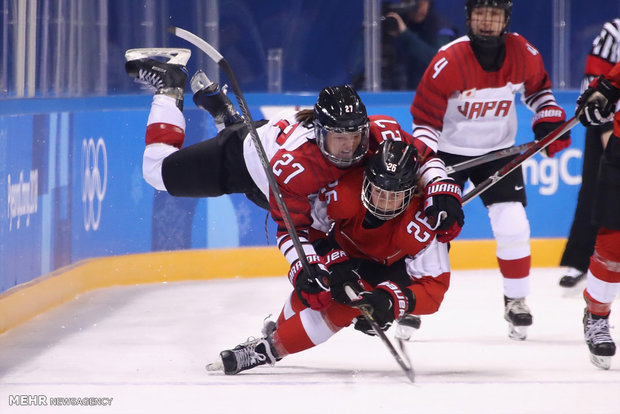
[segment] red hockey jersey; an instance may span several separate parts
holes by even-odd
[[[316,207],[323,204],[324,208],[315,208],[314,212],[315,222],[312,226],[324,232],[332,222],[334,238],[342,249],[351,257],[361,258],[388,265],[404,258],[408,275],[411,280],[410,288],[418,299],[413,313],[420,314],[428,314],[437,311],[449,284],[450,270],[447,245],[436,240],[435,234],[423,213],[423,200],[419,197],[414,197],[406,211],[376,228],[368,229],[361,226],[367,211],[361,200],[363,177],[363,168],[358,168],[343,177],[337,182],[321,190]]]

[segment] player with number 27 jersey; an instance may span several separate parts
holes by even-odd
[[[290,113],[259,128],[258,132],[268,157],[273,171],[294,225],[299,234],[306,255],[315,254],[314,249],[308,241],[308,231],[312,222],[311,209],[320,189],[337,180],[349,170],[336,167],[323,156],[314,141],[314,129],[295,121],[295,113]],[[421,141],[413,140],[410,134],[403,130],[394,118],[384,115],[370,115],[369,152],[375,152],[379,143],[386,139],[401,140],[416,145],[418,152],[426,157],[426,161],[420,170],[422,182],[427,183],[438,177],[445,177],[445,170],[442,163]],[[271,206],[271,214],[278,225],[278,246],[289,262],[293,263],[298,257],[284,225],[283,219],[272,194],[268,193],[268,183],[258,157],[253,154],[256,150],[250,140],[245,140],[244,154],[249,173],[268,198]]]

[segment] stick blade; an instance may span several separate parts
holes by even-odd
[[[172,34],[180,38],[185,40],[198,48],[208,55],[208,56],[218,64],[223,60],[223,56],[212,46],[207,42],[201,38],[194,34],[184,29],[177,27],[173,26],[169,26],[168,31]]]

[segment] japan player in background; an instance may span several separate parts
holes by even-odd
[[[363,304],[372,306],[374,318],[382,329],[387,329],[393,321],[411,314],[432,314],[438,310],[451,280],[447,245],[442,235],[435,232],[429,218],[424,214],[424,196],[419,181],[419,170],[422,160],[415,147],[400,141],[384,141],[379,146],[378,152],[370,157],[365,168],[357,168],[321,190],[313,209],[315,245],[330,270],[329,280],[331,295],[326,306],[319,310],[311,308],[292,292],[286,301],[276,323],[269,321],[263,326],[263,338],[254,339],[222,352],[217,360],[206,367],[211,371],[221,371],[230,375],[265,364],[273,364],[287,355],[303,351],[326,341],[341,329],[354,323],[355,328],[371,335],[375,333],[356,307]],[[345,292],[344,285],[352,286],[360,293],[352,300]]]
[[[559,265],[568,267],[559,282],[560,286],[567,288],[567,292],[572,292],[574,287],[586,278],[587,269],[593,252],[598,228],[591,223],[591,215],[594,196],[594,190],[599,168],[600,159],[614,127],[612,121],[599,125],[594,125],[586,128],[585,140],[583,156],[582,179],[572,224],[565,248]],[[616,18],[611,21],[605,23],[601,31],[594,40],[586,60],[581,92],[584,92],[594,78],[607,73],[620,59],[620,18]]]
[[[601,157],[595,190],[592,217],[593,224],[599,228],[594,249],[587,272],[584,296],[586,303],[583,320],[584,336],[590,351],[590,358],[593,364],[603,369],[610,369],[611,359],[615,354],[616,347],[609,330],[609,319],[612,303],[620,291],[620,115],[617,104],[620,97],[620,63],[617,63],[608,74],[594,80],[578,99],[576,113],[584,126],[588,127],[605,124],[613,120],[613,131]]]
[[[551,132],[565,121],[565,111],[558,106],[552,93],[550,80],[539,52],[521,36],[507,31],[513,3],[508,0],[468,0],[465,2],[467,34],[440,49],[431,62],[418,86],[411,108],[413,119],[413,136],[423,141],[434,150],[438,150],[438,156],[450,165],[514,145],[517,127],[515,95],[520,92],[523,103],[533,112],[532,127],[537,140]],[[504,316],[509,325],[509,338],[523,341],[527,335],[527,327],[532,324],[532,314],[525,301],[530,291],[530,226],[525,212],[526,198],[522,169],[518,168],[480,196],[487,209],[497,248],[496,253],[502,277],[505,309]],[[476,185],[490,176],[508,161],[500,160],[458,172],[452,175],[461,188],[470,180]],[[546,155],[551,156],[571,144],[568,132],[546,148]]]
[[[379,143],[387,139],[414,142],[423,161],[419,169],[420,189],[425,192],[426,213],[438,233],[447,240],[456,237],[464,223],[459,193],[443,191],[448,180],[444,164],[422,141],[414,140],[392,117],[380,115],[367,116],[366,108],[355,90],[348,85],[329,87],[322,89],[313,109],[291,111],[271,120],[256,122],[257,131],[311,268],[313,274],[307,274],[300,261],[275,200],[270,193],[267,176],[246,126],[219,85],[209,81],[201,71],[190,81],[196,90],[194,100],[197,105],[207,110],[222,128],[216,137],[184,148],[185,120],[182,111],[187,72],[183,65],[166,63],[147,56],[126,62],[127,73],[156,90],[147,124],[143,162],[144,179],[155,188],[175,196],[213,197],[231,193],[244,193],[258,205],[269,210],[277,225],[277,244],[291,266],[290,279],[301,301],[314,309],[321,309],[330,303],[329,287],[324,282],[329,276],[323,257],[317,254],[309,239],[312,205],[320,189],[342,177],[350,168],[361,164],[370,151],[376,151]]]

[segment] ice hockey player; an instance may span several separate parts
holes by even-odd
[[[436,233],[424,211],[424,198],[419,186],[418,174],[420,159],[414,146],[400,141],[385,141],[380,144],[378,152],[370,157],[365,168],[358,168],[348,173],[337,182],[322,189],[314,212],[317,219],[313,225],[322,235],[315,243],[319,252],[323,254],[330,271],[329,283],[332,297],[326,307],[316,310],[303,303],[293,291],[284,305],[276,323],[265,323],[262,338],[252,339],[232,349],[222,351],[218,359],[207,366],[207,370],[235,374],[267,363],[272,364],[290,354],[300,352],[324,342],[341,329],[354,323],[355,328],[369,334],[375,334],[356,306],[363,304],[372,306],[373,316],[382,329],[387,329],[393,321],[412,313],[419,315],[433,313],[438,310],[449,285],[450,273],[447,244],[442,242],[442,236]],[[352,301],[343,287],[348,284],[361,292]],[[331,222],[334,226],[326,239],[323,232]]]
[[[585,282],[590,259],[593,252],[598,228],[591,223],[592,204],[594,199],[595,183],[597,178],[600,160],[613,128],[613,122],[586,128],[581,175],[581,184],[570,232],[559,264],[566,267],[565,274],[559,279],[559,285],[563,287],[566,294],[584,290],[581,282]],[[620,18],[616,18],[604,23],[602,29],[595,38],[586,59],[581,91],[582,93],[597,76],[607,74],[614,65],[620,61],[620,56],[617,52],[620,48]]]
[[[615,355],[616,347],[609,330],[609,319],[612,303],[620,290],[620,112],[615,111],[620,97],[620,62],[613,67],[609,73],[594,80],[578,99],[576,113],[584,126],[602,125],[613,120],[613,131],[601,158],[595,191],[592,220],[594,225],[599,227],[594,250],[587,273],[584,295],[586,306],[584,312],[583,323],[585,340],[590,350],[590,359],[594,365],[603,369],[609,369],[611,365],[611,358]]]
[[[206,80],[204,74],[200,75],[203,86],[193,97],[197,105],[208,110],[216,120],[222,120],[227,124],[214,138],[183,148],[185,121],[182,111],[183,93],[187,79],[184,63],[171,64],[133,52],[126,64],[127,73],[156,90],[147,124],[146,143],[143,159],[143,173],[145,180],[155,188],[175,196],[212,197],[232,193],[244,193],[257,204],[268,209],[278,225],[277,236],[278,247],[291,265],[291,278],[301,299],[315,309],[327,306],[331,300],[327,285],[323,281],[328,275],[323,258],[317,254],[308,237],[311,222],[311,205],[319,190],[344,175],[350,167],[360,164],[385,139],[404,140],[416,144],[423,162],[420,167],[421,189],[425,189],[426,210],[440,234],[448,240],[457,236],[464,222],[459,193],[450,194],[443,191],[451,181],[447,176],[444,163],[420,141],[414,140],[392,117],[380,115],[367,117],[366,109],[356,91],[348,85],[327,87],[320,92],[314,108],[285,114],[275,119],[258,123],[258,133],[306,255],[314,273],[308,276],[301,265],[274,198],[270,196],[267,177],[246,127],[219,86]]]
[[[551,90],[551,83],[539,52],[521,36],[507,31],[513,3],[508,0],[468,0],[465,2],[467,34],[440,49],[429,65],[417,89],[411,108],[413,119],[413,135],[438,152],[438,156],[451,165],[494,151],[514,146],[517,127],[515,95],[519,92],[525,105],[534,112],[532,127],[538,141],[565,121],[565,111],[557,104]],[[480,196],[487,209],[491,226],[497,245],[496,254],[502,276],[505,309],[504,316],[509,325],[509,338],[517,340],[526,340],[527,330],[534,320],[525,300],[530,291],[530,229],[525,210],[526,196],[522,171],[519,167]],[[507,160],[500,160],[451,174],[461,188],[469,178],[476,186],[505,164]],[[568,132],[546,148],[546,155],[551,156],[571,144]]]

